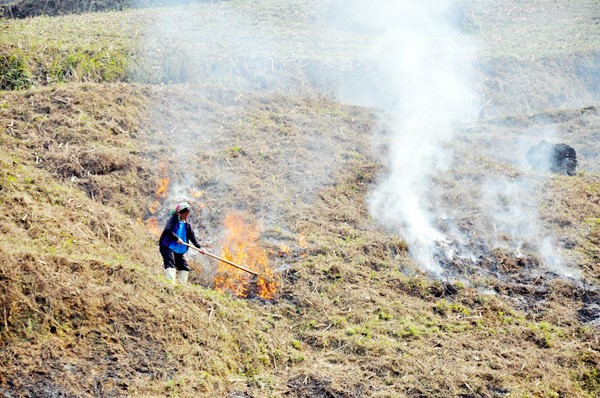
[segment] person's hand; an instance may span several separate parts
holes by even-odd
[[[205,254],[205,252],[202,248],[198,248],[198,250],[201,254]]]
[[[184,244],[184,242],[179,238],[178,237],[177,243],[180,244]]]

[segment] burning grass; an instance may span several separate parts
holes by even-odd
[[[0,329],[0,392],[39,396],[60,393],[71,397],[86,394],[130,395],[199,394],[227,391],[230,377],[252,378],[275,366],[284,366],[288,359],[288,349],[270,336],[281,338],[289,328],[282,319],[273,320],[260,305],[243,302],[201,287],[190,286],[185,290],[168,285],[161,276],[160,260],[154,242],[117,209],[104,206],[81,192],[76,184],[61,181],[30,160],[14,166],[8,153],[3,153],[0,164],[0,195],[2,210],[2,228],[0,232]],[[277,358],[268,354],[278,352]]]
[[[226,209],[241,207],[267,217],[263,238],[286,262],[282,285],[272,306],[274,317],[289,319],[294,325],[288,368],[286,386],[277,391],[291,393],[299,379],[344,397],[355,393],[380,396],[420,394],[430,396],[512,393],[544,396],[558,393],[583,396],[595,390],[581,391],[598,362],[598,351],[592,348],[598,337],[595,329],[580,324],[581,315],[588,318],[595,295],[593,286],[580,287],[571,280],[562,285],[555,276],[544,272],[533,254],[520,258],[502,247],[482,253],[477,270],[451,266],[448,281],[433,281],[420,274],[401,238],[382,230],[370,221],[364,197],[382,169],[364,140],[376,118],[371,110],[338,106],[331,101],[262,95],[237,97],[226,91],[208,90],[202,104],[194,104],[179,87],[169,87],[171,98],[162,91],[158,103],[177,103],[176,111],[158,118],[167,122],[158,130],[190,135],[189,127],[172,121],[187,119],[184,112],[192,112],[199,120],[217,121],[225,127],[219,136],[194,133],[200,147],[195,177],[190,183],[202,190],[207,204],[200,216],[208,235],[219,230]],[[440,178],[432,183],[446,186],[444,199],[464,203],[464,229],[494,228],[477,218],[477,192],[471,192],[469,181],[479,181],[489,176],[508,175],[515,179],[521,172],[486,149],[488,140],[503,143],[505,129],[489,127],[484,137],[466,134],[459,138],[473,141],[480,158],[465,156],[450,178]],[[559,214],[563,202],[595,194],[596,175],[556,178],[547,181],[562,185],[565,197],[557,201],[559,188],[544,188],[549,213]],[[297,188],[296,170],[304,168],[303,158],[315,163],[326,159],[319,147],[309,145],[315,130],[322,132],[317,138],[340,151],[325,154],[336,159],[332,172],[316,175],[326,188],[307,190]],[[571,226],[581,233],[586,220],[596,209],[594,200]],[[248,387],[249,395],[266,394],[260,387]],[[182,182],[182,172],[172,168],[170,173]],[[324,115],[328,120],[324,126],[316,122]],[[303,109],[299,116],[289,110]],[[579,289],[580,293],[573,295],[568,290]],[[239,114],[248,116],[240,123]]]
[[[258,274],[253,278],[245,271],[220,261],[214,280],[214,286],[216,290],[225,292],[229,291],[241,297],[256,296],[267,300],[275,298],[277,291],[280,286],[279,276],[275,274],[269,263],[267,252],[260,245],[261,227],[255,223],[247,223],[241,213],[230,213],[225,217],[224,222],[225,233],[221,245],[222,249],[221,256],[232,262],[248,266],[250,270]],[[252,286],[255,282],[256,287]]]
[[[0,286],[6,294],[0,306],[2,357],[1,390],[42,396],[52,390],[75,396],[82,393],[137,396],[158,395],[182,396],[244,394],[254,397],[336,394],[343,397],[409,395],[435,396],[488,394],[592,396],[597,393],[594,376],[600,359],[595,307],[597,296],[593,287],[560,280],[539,270],[535,262],[523,267],[510,251],[496,250],[478,264],[483,270],[436,281],[423,276],[408,255],[408,248],[400,237],[382,230],[370,220],[365,196],[382,169],[364,141],[375,119],[372,110],[342,106],[324,99],[245,94],[245,99],[215,89],[206,96],[207,114],[192,105],[182,87],[136,90],[120,86],[83,85],[81,98],[70,86],[59,92],[71,105],[62,124],[52,117],[57,108],[37,126],[26,122],[39,117],[38,109],[53,105],[54,89],[5,94],[4,128],[14,134],[4,136],[0,195],[2,202]],[[250,267],[268,261],[268,267],[254,269],[262,273],[282,269],[274,300],[245,300],[207,288],[214,282],[203,260],[193,259],[195,284],[183,288],[165,283],[154,238],[132,220],[155,217],[159,230],[168,204],[156,192],[166,185],[166,192],[198,193],[205,206],[193,212],[208,239],[229,224],[220,254]],[[136,182],[127,187],[135,191],[135,217],[122,211],[121,186],[102,197],[61,171],[50,152],[42,162],[36,160],[44,144],[69,143],[69,153],[80,161],[84,141],[79,132],[98,144],[105,141],[119,148],[147,148],[164,167],[150,168],[150,162],[136,163],[139,149],[123,155],[130,158],[121,165],[138,164]],[[575,176],[550,178],[544,191],[543,218],[582,255],[582,266],[596,273],[594,216],[597,212],[597,177],[591,172]],[[128,123],[131,107],[171,100],[180,105],[163,119],[170,122],[184,111],[219,120],[224,127],[209,141],[201,134],[194,135],[202,144],[189,186],[181,189],[184,173],[170,155],[172,140],[187,136],[186,127],[169,125],[167,138],[155,133],[149,143],[143,124]],[[433,181],[447,187],[447,199],[474,206],[460,181],[516,171],[490,156],[479,162],[467,157],[454,176]],[[300,188],[297,178],[311,161],[331,165],[329,173],[315,174]],[[123,185],[122,168],[97,167],[102,177]],[[241,207],[256,217],[276,213],[276,218],[262,217],[263,231],[254,217],[226,216],[225,210]],[[335,152],[317,153],[310,142],[316,138]],[[125,98],[120,109],[104,98],[108,93]],[[78,115],[93,114],[95,122],[79,124]],[[245,151],[235,156],[227,150],[233,141]],[[477,220],[468,216],[464,221],[472,227]],[[237,284],[252,293],[246,280]],[[276,145],[283,136],[287,145]]]

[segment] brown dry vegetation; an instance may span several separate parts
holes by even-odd
[[[29,397],[59,392],[65,396],[126,394],[136,396],[219,394],[244,392],[252,396],[355,396],[499,394],[503,391],[544,396],[553,392],[584,396],[585,380],[594,380],[594,368],[598,366],[597,332],[578,323],[577,312],[589,291],[573,292],[573,285],[555,280],[539,281],[520,287],[509,281],[485,281],[500,294],[494,298],[456,281],[436,282],[417,274],[401,239],[384,233],[370,223],[363,196],[380,168],[360,143],[373,112],[318,99],[249,96],[243,102],[222,93],[213,102],[207,93],[206,112],[224,122],[225,138],[200,145],[196,184],[206,190],[204,222],[208,231],[216,232],[221,212],[241,206],[260,215],[265,205],[283,207],[265,233],[265,246],[272,245],[272,261],[288,263],[283,290],[274,305],[240,300],[212,292],[205,287],[172,288],[163,282],[152,238],[131,218],[150,201],[158,171],[136,153],[151,154],[150,163],[165,156],[174,136],[156,140],[133,115],[148,104],[164,101],[165,91],[119,85],[86,85],[8,94],[2,124],[12,133],[4,137],[3,146],[9,150],[3,160],[2,282],[5,295],[3,303],[3,389]],[[83,174],[75,167],[65,174],[57,150],[47,150],[42,162],[36,149],[44,146],[44,136],[51,133],[63,141],[70,124],[87,135],[101,154],[105,146],[130,148],[127,159],[140,165],[125,188],[120,168],[104,166]],[[319,129],[325,140],[341,141],[332,174],[323,177],[329,188],[317,190],[315,203],[294,185],[294,168],[281,170],[293,154],[314,140],[301,120],[316,121],[311,111],[323,116]],[[596,178],[584,174],[575,178],[560,177],[552,181],[562,189],[550,190],[549,213],[569,203],[578,214],[567,227],[579,231],[586,228],[598,205],[592,201],[579,202],[579,198],[595,194]],[[186,106],[186,89],[175,87],[168,97],[179,105],[157,107],[167,113],[161,120],[185,120],[184,111],[203,116],[195,106]],[[594,273],[597,227],[578,246],[593,251],[586,263]],[[37,113],[56,102],[57,96],[74,104],[65,112]],[[49,120],[38,129],[23,121],[44,114]],[[538,304],[534,312],[517,307],[523,296]],[[292,255],[274,255],[281,241],[293,246]],[[87,114],[95,109],[93,129],[73,114]],[[74,157],[85,152],[74,135],[69,142]],[[241,114],[249,115],[243,133],[233,127]],[[283,134],[290,142],[281,149],[268,144]],[[239,181],[217,178],[232,170]],[[209,279],[196,275],[195,280],[208,286]],[[126,189],[137,191],[134,196],[117,194]],[[122,98],[121,108],[106,98]],[[98,177],[92,191],[87,179]],[[277,123],[269,116],[288,115]],[[283,112],[301,106],[302,113]],[[277,180],[260,184],[274,174]],[[232,151],[232,142],[241,149]]]
[[[384,144],[373,144],[373,132],[386,117],[376,110],[346,105],[312,94],[303,96],[241,91],[218,86],[70,83],[0,94],[0,394],[22,397],[157,396],[298,397],[592,397],[600,395],[599,305],[600,237],[599,116],[596,105],[525,114],[512,112],[510,92],[487,87],[505,116],[462,127],[456,140],[470,151],[459,154],[450,172],[431,183],[443,188],[443,200],[460,206],[464,214],[458,228],[476,239],[493,226],[479,216],[474,183],[496,175],[534,180],[496,152],[533,129],[555,128],[579,151],[581,171],[573,177],[547,175],[539,190],[540,216],[544,227],[552,231],[571,265],[582,269],[584,281],[561,278],[543,269],[531,251],[520,257],[500,246],[486,252],[473,270],[458,262],[448,264],[445,279],[433,279],[421,272],[408,255],[407,243],[371,220],[365,199],[383,169]],[[275,301],[245,300],[211,290],[214,262],[192,256],[194,271],[189,286],[172,286],[164,280],[154,236],[138,221],[148,217],[156,186],[165,173],[175,188],[202,190],[203,196],[193,201],[193,220],[203,241],[217,246],[223,218],[231,210],[243,210],[249,219],[263,223],[262,241],[274,268],[280,269],[284,284]],[[161,224],[173,198],[159,202]],[[385,141],[385,123],[374,139]],[[553,71],[572,63],[555,62]]]
[[[0,15],[9,18],[25,18],[43,15],[49,15],[54,16],[75,13],[83,13],[112,10],[122,10],[133,7],[137,7],[158,6],[168,4],[179,4],[188,3],[196,1],[201,2],[205,2],[209,0],[56,0],[46,1],[40,6],[39,2],[35,0],[2,0],[0,3]]]
[[[144,148],[134,141],[138,132],[144,109],[144,97],[135,86],[117,85],[88,85],[84,84],[23,93],[9,93],[2,98],[2,119],[6,127],[5,135],[2,139],[3,147],[10,151],[13,163],[33,164],[44,169],[60,180],[70,180],[90,197],[105,204],[110,203],[131,216],[141,213],[140,205],[135,198],[141,191],[147,196],[153,192],[152,178],[148,160],[144,155]]]
[[[547,396],[553,392],[577,395],[564,371],[550,365],[581,362],[580,357],[588,358],[599,337],[594,330],[577,326],[573,309],[580,306],[580,298],[569,283],[534,281],[521,286],[521,291],[517,291],[515,281],[525,276],[519,276],[509,283],[487,281],[499,293],[496,297],[482,294],[458,281],[432,282],[419,275],[407,276],[406,271],[411,269],[400,242],[378,234],[357,217],[364,205],[361,191],[353,191],[357,181],[353,178],[350,187],[342,182],[326,192],[318,219],[312,217],[302,223],[305,236],[320,238],[319,245],[325,253],[305,261],[294,276],[294,302],[301,307],[306,323],[302,341],[313,349],[326,352],[326,357],[317,363],[327,368],[348,368],[338,381],[349,391],[356,380],[378,380],[382,385],[365,395],[390,396],[400,389],[405,395],[444,396],[458,396],[462,394],[490,395],[509,390],[518,396],[528,394]],[[536,294],[536,283],[541,286],[545,298],[534,299],[541,308],[520,311],[515,309],[520,299],[528,299]],[[538,388],[524,387],[524,378],[539,379]],[[564,339],[564,328],[570,329],[578,339]],[[361,388],[369,390],[376,382],[362,383]],[[597,366],[597,351],[593,356],[591,367]],[[358,368],[361,372],[357,378],[354,373]],[[547,282],[552,287],[543,288]]]

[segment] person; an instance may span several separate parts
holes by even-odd
[[[175,283],[177,271],[177,281],[182,284],[186,284],[190,269],[188,264],[184,257],[188,249],[187,243],[190,242],[199,249],[201,248],[190,225],[187,221],[191,210],[188,202],[182,202],[177,204],[171,214],[159,239],[159,249],[164,261],[164,266],[167,280]]]

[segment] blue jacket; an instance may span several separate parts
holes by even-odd
[[[168,220],[162,233],[159,240],[159,246],[163,247],[167,247],[178,240],[177,231],[178,227],[179,219],[177,214],[173,214]],[[189,223],[186,222],[186,234],[188,241],[192,242],[197,248],[201,248]]]

